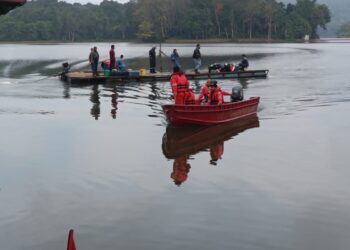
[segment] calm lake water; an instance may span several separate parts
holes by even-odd
[[[252,69],[270,69],[268,79],[230,80],[220,81],[222,88],[228,90],[240,84],[244,87],[246,97],[262,96],[257,117],[218,127],[175,130],[168,128],[161,110],[161,104],[172,102],[169,82],[94,85],[81,86],[65,84],[52,75],[60,71],[61,62],[69,61],[77,69],[86,67],[89,48],[95,44],[81,44],[28,45],[0,44],[0,248],[11,250],[33,249],[40,250],[65,250],[68,231],[72,227],[76,232],[76,242],[79,250],[111,249],[130,250],[210,250],[214,249],[279,250],[346,250],[350,248],[350,170],[349,166],[350,124],[350,87],[349,72],[350,44],[285,44],[239,45],[231,44],[203,45],[204,66],[214,62],[237,62],[243,52],[249,56]],[[117,54],[125,54],[127,66],[136,69],[147,67],[147,57],[150,44],[117,44]],[[186,69],[192,67],[191,56],[194,45],[176,45]],[[107,56],[109,44],[97,44],[102,58]],[[191,82],[198,92],[204,82]],[[175,45],[167,45],[163,49],[169,55]],[[163,59],[165,69],[169,68],[167,59]]]

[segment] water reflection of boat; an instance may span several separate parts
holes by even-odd
[[[237,120],[236,121],[208,127],[191,127],[177,128],[169,126],[166,131],[163,137],[162,144],[163,153],[167,159],[174,159],[173,166],[173,170],[171,174],[171,177],[176,185],[179,186],[187,180],[191,166],[188,162],[189,157],[203,151],[209,151],[211,157],[210,164],[215,166],[224,154],[224,142],[236,135],[248,129],[260,127],[258,118],[255,113],[254,115]]]
[[[255,114],[235,121],[214,126],[206,127],[192,127],[176,128],[168,125],[166,132],[163,137],[162,146],[164,155],[169,159],[175,159],[184,155],[193,155],[201,151],[209,149],[211,146],[219,144],[248,129],[259,127],[259,119]]]

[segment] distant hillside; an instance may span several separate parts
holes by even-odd
[[[332,21],[327,26],[327,31],[319,31],[320,35],[323,36],[336,36],[342,25],[350,21],[350,0],[318,0],[317,2],[319,3],[326,4],[329,8],[331,12],[332,17]],[[280,0],[281,2],[286,3],[291,3],[295,4],[296,0]]]
[[[303,0],[287,7],[275,0],[178,0],[144,0],[130,1],[124,4],[114,1],[103,1],[100,5],[86,4],[71,4],[56,0],[37,0],[29,2],[24,6],[13,11],[7,15],[0,17],[0,41],[35,41],[39,40],[74,41],[132,40],[136,39],[146,42],[152,42],[170,39],[181,39],[200,40],[215,39],[261,41],[283,40],[294,41],[303,39],[307,33],[313,38],[318,38],[318,27],[324,28],[330,20],[330,14],[327,6],[317,4],[312,0]]]

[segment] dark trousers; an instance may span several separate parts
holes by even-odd
[[[155,73],[156,71],[155,72],[156,68],[156,60],[154,59],[150,59],[150,73]]]

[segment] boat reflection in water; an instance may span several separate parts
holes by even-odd
[[[188,161],[191,155],[194,155],[202,151],[209,151],[211,156],[210,165],[217,165],[224,153],[224,142],[241,133],[249,129],[259,127],[259,120],[256,114],[254,115],[236,120],[232,122],[222,124],[214,126],[194,127],[189,127],[177,128],[170,126],[168,126],[162,140],[162,150],[166,158],[174,160],[171,176],[175,184],[179,186],[187,180],[191,167]]]

